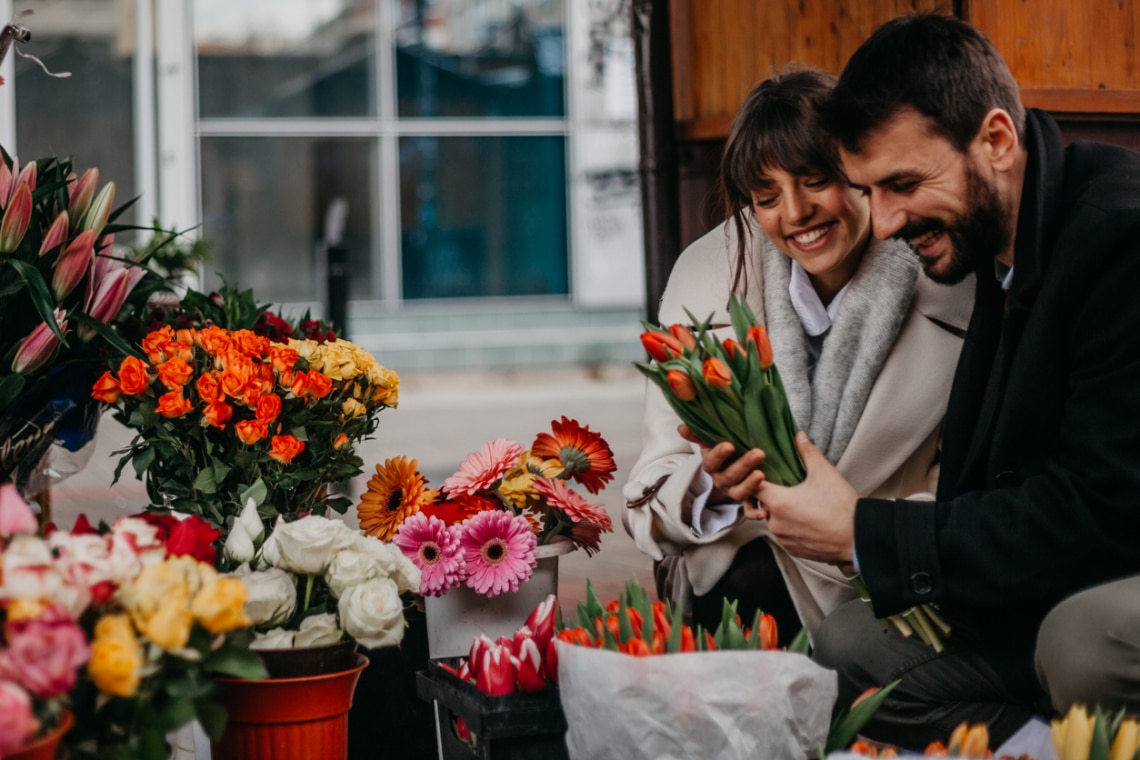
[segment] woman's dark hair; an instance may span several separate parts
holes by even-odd
[[[1020,138],[1025,138],[1025,115],[1016,82],[998,51],[979,30],[963,20],[936,11],[903,15],[883,24],[856,51],[845,66],[823,115],[824,125],[844,149],[857,154],[865,138],[904,109],[911,109],[928,118],[934,130],[964,152],[976,135],[987,112],[998,107],[1010,114]]]
[[[747,216],[752,213],[752,193],[767,187],[771,183],[767,173],[775,168],[795,175],[822,175],[836,181],[845,181],[835,144],[821,126],[820,113],[835,84],[835,78],[817,70],[801,69],[780,73],[759,84],[748,94],[733,120],[721,162],[721,179],[726,218],[731,218],[736,232],[737,252],[733,290],[747,289],[746,261],[748,254],[751,228]]]

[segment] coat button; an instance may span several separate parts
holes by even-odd
[[[916,594],[921,595],[929,594],[932,590],[932,582],[929,574],[925,572],[916,572],[911,577],[912,589]]]
[[[997,474],[995,478],[995,486],[999,488],[1010,488],[1019,486],[1022,482],[1022,478],[1017,472],[1010,470],[1006,470]]]

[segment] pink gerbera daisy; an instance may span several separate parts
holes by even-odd
[[[517,461],[524,449],[517,443],[503,437],[484,444],[480,451],[471,453],[463,463],[458,471],[444,482],[442,488],[448,495],[471,494],[490,489]]]
[[[421,569],[421,594],[438,596],[461,583],[463,579],[464,559],[460,546],[459,530],[449,527],[437,517],[417,513],[405,518],[392,541]]]
[[[533,488],[546,499],[549,506],[566,516],[572,523],[587,522],[595,524],[608,533],[613,530],[612,520],[601,504],[591,504],[566,485],[565,481],[536,478]]]
[[[460,525],[460,541],[467,574],[466,585],[489,598],[508,591],[517,591],[520,582],[528,580],[532,574],[537,561],[535,556],[536,538],[527,519],[504,511],[486,511],[477,514]]]

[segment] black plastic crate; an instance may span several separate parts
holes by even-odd
[[[556,760],[568,757],[565,745],[566,724],[557,689],[497,696],[489,696],[439,667],[439,661],[455,666],[457,659],[429,660],[428,670],[417,673],[417,694],[423,700],[436,702],[440,740],[443,757],[452,760],[475,758],[486,760]],[[461,741],[451,728],[452,716],[461,716],[476,739],[473,747]]]

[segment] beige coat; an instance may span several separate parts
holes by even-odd
[[[895,343],[869,393],[866,404],[837,467],[860,494],[891,498],[934,492],[937,479],[937,463],[941,425],[962,340],[973,305],[973,278],[953,287],[940,286],[919,275],[914,299]],[[641,454],[622,493],[627,502],[622,521],[641,551],[658,560],[667,555],[683,555],[683,572],[696,595],[706,594],[725,573],[740,547],[758,537],[768,538],[801,618],[812,633],[828,612],[856,595],[839,571],[831,566],[791,557],[779,549],[763,521],[740,520],[730,528],[710,536],[697,536],[690,526],[693,481],[701,466],[698,448],[681,439],[676,430],[680,421],[655,384],[647,383]],[[712,324],[728,324],[726,301],[732,284],[735,240],[730,224],[721,225],[687,248],[675,265],[661,303],[660,323],[689,322],[684,309],[701,319],[712,313]],[[748,301],[757,314],[764,314],[759,268],[754,265],[749,274]],[[757,228],[753,234],[755,262],[763,235]]]

